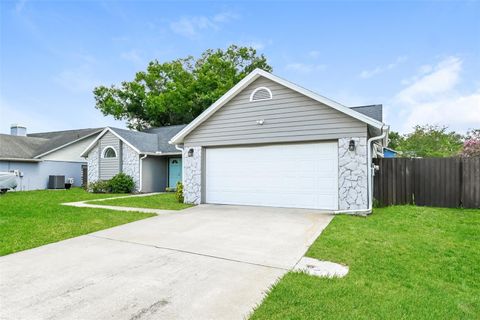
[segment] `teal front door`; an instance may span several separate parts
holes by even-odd
[[[182,159],[180,158],[170,158],[169,161],[169,171],[168,169],[169,175],[169,187],[171,188],[175,188],[177,184],[177,182],[182,181]]]

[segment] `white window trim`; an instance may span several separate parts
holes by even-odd
[[[263,101],[267,100],[271,100],[273,97],[272,93],[270,89],[266,87],[258,87],[251,93],[250,98],[250,102]],[[253,98],[256,92],[262,90],[267,90],[270,96],[269,98],[259,99],[253,100]]]
[[[116,149],[112,146],[105,146],[107,147],[103,148],[101,155],[101,158],[106,159],[114,159],[118,158],[118,153]],[[105,151],[110,148],[115,152],[115,157],[105,157]]]

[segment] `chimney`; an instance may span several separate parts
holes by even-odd
[[[27,134],[27,128],[24,126],[17,124],[12,124],[10,128],[11,130],[11,135],[16,136],[26,136]]]

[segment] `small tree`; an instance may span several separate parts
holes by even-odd
[[[429,125],[419,126],[420,125],[414,127],[414,131],[412,133],[405,135],[399,143],[397,150],[409,156],[424,157],[451,157],[460,155],[463,145],[463,136],[453,131],[449,132],[447,131],[448,127],[444,126]]]
[[[388,135],[389,141],[388,147],[394,150],[396,150],[402,142],[403,142],[404,138],[400,133],[394,131],[390,131]]]
[[[465,140],[463,146],[462,156],[467,157],[480,157],[480,129],[474,129],[470,131],[469,131]]]

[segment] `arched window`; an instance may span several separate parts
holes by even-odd
[[[250,101],[259,101],[272,99],[272,94],[271,90],[265,87],[259,87],[255,89],[250,96]]]
[[[112,147],[106,147],[103,152],[103,158],[116,158],[117,156],[117,154],[114,148]]]

